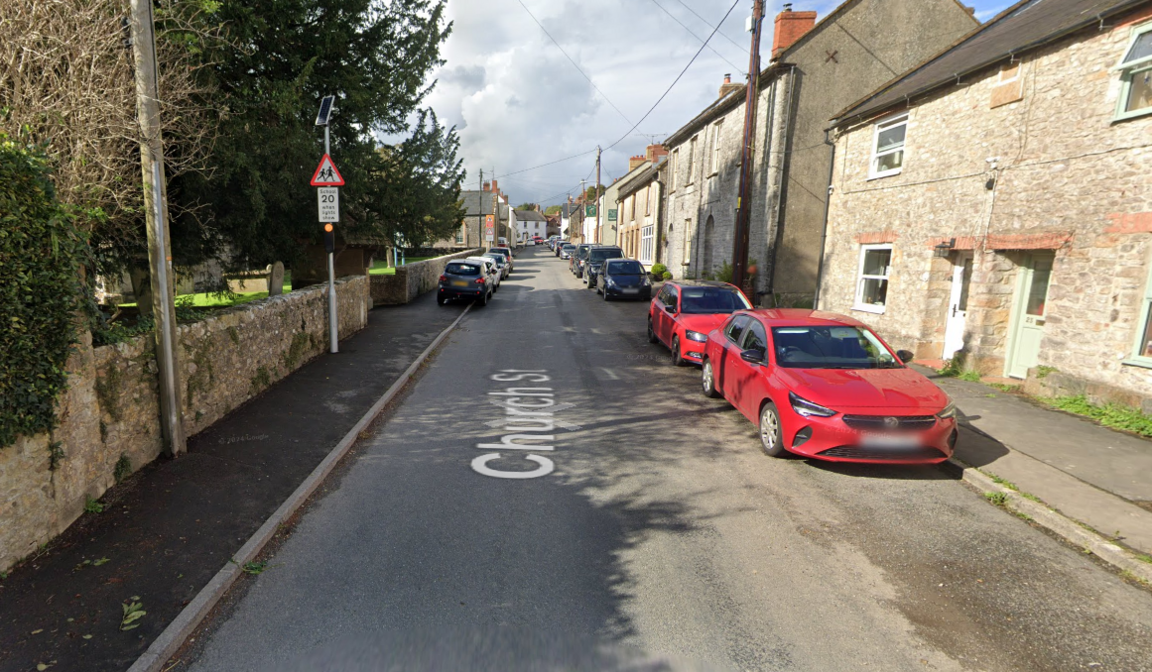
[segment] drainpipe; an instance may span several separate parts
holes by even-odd
[[[825,129],[824,143],[830,146],[831,153],[829,163],[828,183],[822,229],[816,286],[813,298],[813,310],[818,309],[823,278],[825,250],[826,246],[831,197],[834,189],[833,185],[835,154],[835,143],[829,140],[829,129]]]
[[[779,119],[780,131],[777,135],[777,142],[782,143],[780,157],[775,168],[776,176],[775,197],[773,205],[773,212],[769,221],[775,226],[775,238],[769,250],[768,283],[765,294],[773,296],[774,303],[778,303],[775,298],[774,289],[778,251],[783,239],[783,227],[781,223],[781,213],[783,213],[786,200],[784,190],[784,176],[790,163],[790,157],[788,153],[790,118],[794,105],[795,89],[795,65],[791,65],[787,78],[788,85],[787,104],[782,110],[778,104],[773,114]]]

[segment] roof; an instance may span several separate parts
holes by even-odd
[[[465,211],[465,216],[475,216],[488,214],[492,214],[492,192],[482,192],[474,190],[462,190],[460,195]],[[480,198],[482,194],[485,198]]]
[[[1100,25],[1108,18],[1136,7],[1149,4],[1150,0],[1021,0],[940,53],[843,110],[833,118],[833,126],[838,126],[868,117],[945,85],[953,83],[962,83],[965,76],[1053,42],[1086,27]]]
[[[721,287],[737,289],[735,285],[721,281],[686,279],[675,279],[666,281],[666,283],[678,286],[693,287],[700,286]]]
[[[643,170],[630,178],[618,188],[618,200],[626,197],[638,191],[655,179],[657,174],[664,164],[667,159],[666,155],[659,162],[649,165]]]
[[[534,210],[524,210],[514,209],[517,221],[547,221],[547,218],[541,212]]]
[[[865,326],[862,322],[848,316],[836,313],[809,309],[777,308],[772,309],[762,308],[743,311],[767,320],[795,325],[825,325],[838,326],[842,325]]]

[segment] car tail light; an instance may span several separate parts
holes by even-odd
[[[445,275],[440,275],[439,277],[439,281],[442,282],[443,282],[447,281],[447,276]]]
[[[481,278],[477,278],[474,282],[475,282],[475,284],[485,284],[485,280],[482,276]]]

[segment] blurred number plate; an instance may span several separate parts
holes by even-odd
[[[452,282],[453,287],[454,286],[461,287],[467,287],[469,283],[466,281],[457,280]]]
[[[861,445],[866,447],[898,449],[912,449],[919,448],[922,444],[921,437],[917,434],[899,434],[877,433],[865,432],[861,438]]]
[[[637,288],[625,288],[620,291],[625,294],[638,294],[640,290]]]

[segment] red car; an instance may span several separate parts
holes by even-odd
[[[710,281],[670,281],[665,283],[655,298],[651,301],[648,318],[647,333],[650,343],[660,342],[670,348],[672,365],[679,366],[686,361],[699,364],[703,358],[704,346],[708,333],[717,327],[734,311],[752,308],[747,298],[736,286],[727,283]]]
[[[843,315],[800,309],[763,309],[736,312],[718,329],[709,333],[702,368],[702,388],[705,396],[727,398],[744,416],[758,424],[764,452],[775,457],[788,452],[821,460],[874,463],[935,464],[951,457],[957,439],[956,410],[948,396],[930,380],[905,365],[913,356],[909,351],[894,351],[865,324]]]

